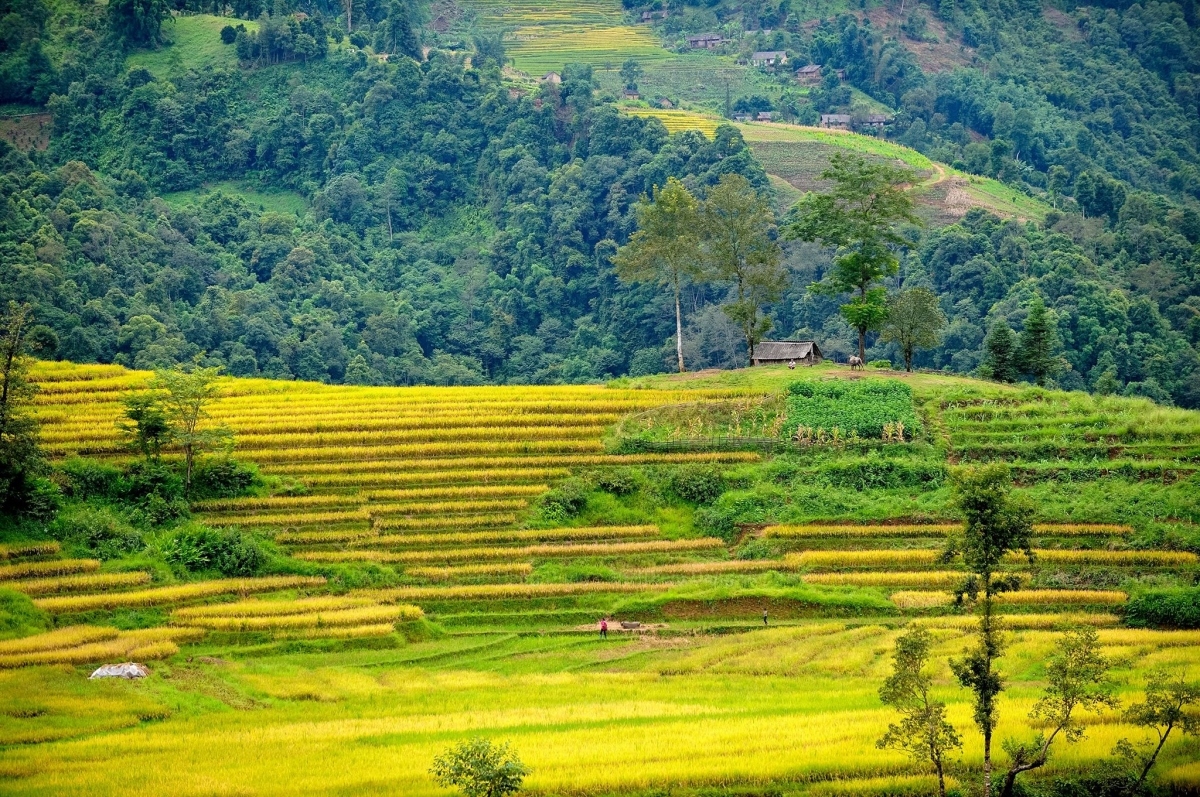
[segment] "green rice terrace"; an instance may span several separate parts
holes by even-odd
[[[952,499],[951,474],[969,463],[1004,462],[1035,511],[1031,556],[1008,555],[999,569],[1012,586],[996,602],[1010,641],[1001,663],[1006,682],[999,733],[1020,735],[1063,627],[1093,627],[1122,697],[1135,699],[1155,666],[1200,678],[1200,631],[1183,610],[1200,576],[1200,414],[1127,399],[1000,385],[940,374],[860,373],[825,365],[624,379],[605,386],[364,388],[224,378],[209,422],[233,431],[237,460],[258,465],[257,484],[241,497],[193,500],[191,518],[266,553],[268,564],[252,576],[185,578],[125,541],[133,528],[88,520],[94,505],[73,505],[41,536],[6,531],[0,574],[5,602],[28,626],[0,644],[0,774],[24,794],[152,794],[255,793],[438,794],[427,764],[445,745],[482,731],[510,741],[530,768],[529,790],[550,794],[700,794],[922,794],[931,788],[929,769],[874,744],[893,716],[877,697],[895,639],[904,629],[928,628],[938,655],[961,651],[976,622],[970,597],[955,599],[967,569],[946,542],[963,529]],[[150,375],[110,366],[40,363],[35,370],[43,444],[73,501],[115,490],[134,458],[117,433],[122,398],[143,389]],[[1089,712],[1085,738],[1060,748],[1045,773],[1085,772],[1135,727]],[[1176,734],[1160,757],[1158,782],[1181,793],[1200,788],[1200,739]],[[102,662],[149,661],[153,675],[136,683],[92,682],[80,677]],[[933,683],[958,728],[969,728],[970,706],[947,669]],[[145,540],[171,561],[180,537]],[[965,734],[964,761],[979,756],[974,734]]]

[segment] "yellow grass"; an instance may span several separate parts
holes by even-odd
[[[61,549],[60,544],[54,540],[44,542],[22,543],[0,545],[0,561],[35,556],[48,556],[57,554]]]
[[[833,537],[902,537],[944,536],[963,531],[960,523],[889,523],[885,524],[813,524],[768,526],[763,532],[763,536],[779,538]],[[1129,526],[1113,524],[1072,524],[1036,523],[1034,527],[1034,533],[1045,536],[1073,536],[1128,535],[1134,530]]]
[[[5,583],[6,587],[30,595],[46,595],[67,592],[77,592],[91,590],[119,589],[142,585],[150,582],[151,578],[150,574],[145,572],[130,572],[126,573],[95,573],[16,581]]]
[[[105,609],[164,606],[202,598],[226,594],[246,594],[310,586],[318,586],[326,583],[323,576],[274,576],[260,578],[230,579],[201,582],[120,593],[43,598],[32,601],[38,608],[54,613],[80,612]]]
[[[999,615],[1005,628],[1042,630],[1084,625],[1099,627],[1108,627],[1115,626],[1121,621],[1116,615],[1096,613],[1058,613],[1036,614],[1019,614]],[[972,615],[953,616],[918,618],[913,619],[910,624],[934,628],[963,629],[972,629],[978,627],[979,619]]]
[[[300,545],[309,544],[315,545],[343,543],[369,538],[377,537],[378,533],[372,529],[364,527],[362,528],[349,528],[330,531],[284,531],[276,534],[273,539],[279,543]]]
[[[392,517],[375,520],[374,527],[381,530],[413,530],[485,528],[512,525],[516,522],[516,514],[493,513],[480,515],[462,515],[446,517],[426,517],[408,518]]]
[[[1071,564],[1124,565],[1166,566],[1195,565],[1200,559],[1196,554],[1188,552],[1168,551],[1138,551],[1126,550],[1118,551],[1096,550],[1067,550],[1035,549],[1034,553],[1037,561],[1053,563]],[[1016,554],[1005,557],[1011,561],[1026,561],[1023,554]]]
[[[235,515],[207,518],[208,522],[215,525],[222,525],[254,527],[267,527],[271,526],[296,527],[338,523],[365,522],[370,520],[370,514],[363,510],[348,511],[284,513],[253,515]]]
[[[939,588],[949,589],[963,581],[964,573],[956,571],[911,571],[885,572],[829,573],[806,574],[802,577],[806,583],[826,585],[861,586],[889,586]]]
[[[660,533],[658,527],[649,525],[634,526],[601,526],[467,532],[449,532],[430,534],[389,535],[370,539],[365,543],[373,547],[382,546],[452,545],[538,541],[553,541],[653,537]],[[284,535],[279,535],[275,539],[287,542],[293,541],[300,534],[291,534],[282,540]],[[365,538],[351,538],[359,542]]]
[[[725,545],[720,539],[702,538],[694,540],[541,545],[485,548],[474,548],[386,552],[370,550],[358,551],[322,551],[298,553],[294,557],[308,561],[327,562],[367,561],[380,563],[413,564],[446,561],[499,560],[570,557],[610,557],[634,554],[687,552],[720,548]],[[380,537],[378,543],[387,545],[388,537]]]
[[[69,646],[60,646],[30,650],[26,652],[0,655],[0,668],[6,668],[50,664],[80,664],[110,662],[114,659],[131,659],[146,660],[166,658],[178,652],[177,641],[193,640],[202,636],[204,632],[197,629],[177,629],[153,628],[137,631],[122,632]],[[107,632],[113,629],[102,629]]]
[[[947,591],[897,591],[890,594],[889,599],[898,607],[902,609],[924,609],[950,605],[953,601],[953,596]]]
[[[361,593],[385,601],[419,601],[528,598],[581,595],[595,593],[632,593],[661,591],[671,588],[670,584],[646,584],[595,582],[553,584],[507,584],[465,585],[442,587],[405,587]]]
[[[173,621],[185,624],[196,622],[205,618],[242,618],[314,613],[368,607],[372,605],[370,599],[356,597],[336,596],[319,596],[292,600],[266,600],[258,599],[181,608],[174,610],[171,616]]]
[[[1185,630],[1169,631],[1134,629],[1112,629],[1099,632],[1099,640],[1103,645],[1114,646],[1148,646],[1156,648],[1187,646],[1200,646],[1200,630]]]
[[[404,571],[406,575],[433,580],[452,580],[482,576],[518,576],[522,577],[527,576],[532,572],[534,566],[530,563],[498,563],[493,564],[440,567],[420,567],[408,568]]]
[[[372,517],[387,517],[401,515],[420,515],[477,514],[512,511],[523,509],[529,505],[529,499],[511,499],[473,500],[423,503],[425,502],[394,504],[373,504],[368,511]]]
[[[771,571],[785,571],[794,570],[795,566],[785,561],[777,560],[732,560],[728,561],[693,562],[663,565],[628,570],[629,575],[710,575],[728,573],[757,573]]]
[[[339,639],[363,638],[387,636],[396,632],[395,624],[391,623],[350,626],[326,626],[318,628],[310,628],[289,630],[282,634],[283,638],[290,639],[324,638]]]
[[[0,641],[0,655],[18,654],[61,649],[116,638],[120,632],[115,628],[81,625],[64,627],[40,634],[21,638]]]
[[[191,626],[212,630],[244,632],[344,626],[376,625],[418,619],[423,615],[418,607],[403,605],[370,606],[318,612],[237,616],[209,616],[188,618],[186,623]]]
[[[937,562],[941,552],[936,550],[903,550],[879,549],[877,550],[833,550],[805,551],[787,556],[787,560],[797,566],[804,567],[861,567],[933,564]]]
[[[1122,604],[1128,599],[1126,593],[1118,591],[1096,590],[1023,590],[1001,593],[995,597],[998,603],[1023,605],[1042,604]]]
[[[98,560],[88,559],[58,559],[60,560],[36,561],[24,562],[0,567],[0,581],[10,581],[20,579],[54,576],[97,571],[101,564]]]

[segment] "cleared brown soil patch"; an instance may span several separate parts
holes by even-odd
[[[32,150],[44,150],[48,147],[52,125],[52,116],[47,113],[10,117],[0,117],[0,138],[22,152],[28,152]]]

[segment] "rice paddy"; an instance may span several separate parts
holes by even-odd
[[[53,543],[9,543],[0,548],[0,587],[24,593],[47,618],[46,631],[0,641],[0,768],[9,791],[25,794],[441,794],[426,775],[430,759],[452,741],[478,734],[510,742],[534,772],[527,784],[533,792],[602,795],[722,789],[750,795],[922,793],[932,782],[899,756],[873,744],[893,716],[876,698],[895,636],[910,622],[931,628],[941,659],[960,654],[977,619],[951,593],[967,576],[960,557],[941,555],[946,540],[961,532],[942,485],[885,489],[826,488],[807,478],[841,453],[804,451],[790,459],[745,451],[622,452],[604,437],[619,418],[659,407],[760,396],[792,377],[762,369],[730,377],[594,386],[443,388],[357,388],[230,379],[212,415],[234,429],[237,459],[255,464],[282,489],[192,504],[196,520],[267,539],[302,574],[175,582],[157,570],[126,572]],[[941,375],[918,375],[911,382],[923,429],[911,455],[1008,460],[1021,480],[1054,467],[1071,476],[1040,486],[1034,557],[1010,556],[1000,568],[1017,579],[996,601],[1007,635],[1001,736],[1018,736],[1045,675],[1041,665],[1065,626],[1095,626],[1127,700],[1140,694],[1149,667],[1169,666],[1200,679],[1200,632],[1122,628],[1125,603],[1145,586],[1192,578],[1200,564],[1193,551],[1159,545],[1144,517],[1074,494],[1101,467],[1122,468],[1137,490],[1148,462],[1181,463],[1200,440],[1194,414],[1154,409],[1158,422],[1143,423],[1137,401],[1084,398],[1044,391],[994,388]],[[55,460],[79,453],[120,464],[130,459],[114,430],[122,391],[142,386],[147,376],[112,367],[42,364],[38,411]],[[767,507],[750,522],[710,533],[708,505],[666,501],[680,466],[715,465],[744,506]],[[1133,730],[1114,715],[1088,724],[1088,737],[1055,755],[1049,773],[1087,770]],[[613,487],[575,516],[545,515],[542,502],[569,477],[615,484],[632,473],[644,481],[638,498]],[[968,744],[964,757],[978,756],[966,697],[943,666],[934,687]],[[1195,784],[1196,741],[1181,737],[1166,747],[1161,782]],[[152,676],[135,686],[85,681],[92,666],[123,660],[150,661]],[[1174,532],[1192,522],[1186,489],[1168,493],[1156,523]],[[595,634],[599,618],[610,617],[608,640]],[[838,378],[833,369],[813,369],[805,378]],[[1103,464],[1088,454],[1103,445]]]

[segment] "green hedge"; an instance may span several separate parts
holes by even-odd
[[[1200,629],[1200,587],[1149,591],[1133,596],[1125,606],[1126,623],[1131,626],[1139,627],[1185,629]]]

